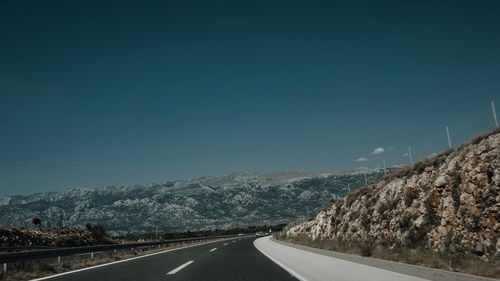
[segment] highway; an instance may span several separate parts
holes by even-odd
[[[238,238],[204,244],[148,256],[127,261],[120,262],[65,274],[42,278],[35,280],[68,281],[115,281],[137,281],[144,280],[153,281],[157,280],[168,281],[193,281],[197,280],[210,281],[230,281],[297,280],[255,248],[253,243],[255,238],[249,237],[247,238]]]
[[[281,281],[287,280],[314,281],[357,281],[361,280],[374,281],[486,281],[495,279],[484,278],[446,271],[339,253],[273,241],[269,236],[264,238],[246,237],[232,238],[165,251],[74,271],[33,280],[70,281],[139,281],[143,280],[152,281],[160,280],[167,281]]]

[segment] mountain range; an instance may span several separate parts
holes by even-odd
[[[257,225],[287,223],[305,219],[317,212],[329,202],[344,196],[352,189],[362,185],[365,181],[363,173],[356,172],[344,174],[326,173],[279,172],[268,174],[238,172],[227,175],[206,177],[193,180],[170,181],[156,184],[125,186],[109,186],[97,188],[75,188],[60,192],[37,193],[25,196],[0,196],[0,226],[9,227],[30,227],[32,218],[36,216],[41,218],[43,228],[56,228],[83,227],[88,223],[101,225],[113,234],[139,233],[151,233],[157,230],[164,232],[172,232],[219,229]],[[375,180],[384,173],[374,170],[367,174],[368,180]]]

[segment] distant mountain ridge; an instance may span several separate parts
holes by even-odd
[[[0,226],[18,227],[31,226],[31,217],[40,216],[44,227],[56,228],[61,227],[81,227],[87,223],[100,224],[115,234],[123,233],[154,232],[158,226],[159,231],[187,231],[230,228],[266,224],[285,223],[305,218],[322,207],[329,201],[345,195],[349,185],[352,190],[364,182],[364,175],[352,174],[285,172],[266,174],[239,172],[227,175],[204,177],[193,180],[170,181],[159,184],[154,184],[127,186],[110,186],[99,188],[76,188],[60,192],[39,193],[25,196],[0,196]],[[382,173],[371,172],[367,175],[371,180],[380,177]]]

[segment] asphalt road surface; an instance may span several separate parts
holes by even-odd
[[[199,280],[208,281],[273,281],[296,280],[287,272],[256,249],[253,243],[255,238],[250,237],[244,238],[227,240],[200,245],[126,261],[52,277],[44,278],[37,280],[68,281],[138,281],[142,280],[153,281],[157,280],[168,281],[195,281]]]

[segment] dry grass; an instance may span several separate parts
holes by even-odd
[[[329,240],[320,240],[322,239],[313,240],[305,236],[301,236],[293,238],[286,237],[284,233],[274,236],[278,240],[316,248],[363,256],[368,256],[376,258],[409,264],[465,273],[480,276],[498,278],[500,277],[500,260],[483,261],[477,256],[470,254],[440,254],[421,247],[413,249],[402,247],[396,247],[390,249],[381,245],[376,245],[372,239],[359,239],[355,241]]]
[[[413,175],[420,174],[424,172],[426,167],[437,168],[444,163],[447,157],[455,151],[450,149],[449,149],[433,157],[420,160],[411,166],[401,168],[389,173],[383,178],[385,182],[389,182],[396,179],[400,178],[409,177]]]
[[[356,189],[347,195],[346,200],[345,206],[348,208],[352,205],[352,203],[363,196],[371,197],[374,193],[375,191],[376,185],[372,184],[367,186],[366,186]]]
[[[185,244],[178,244],[160,248],[156,247],[154,248],[134,249],[134,251],[127,250],[117,251],[116,253],[108,252],[97,255],[92,259],[88,256],[81,256],[61,257],[62,261],[59,264],[56,259],[52,259],[29,261],[12,264],[10,264],[6,276],[1,274],[0,280],[4,281],[20,281],[33,279],[83,268],[107,263],[126,259],[134,257],[158,252],[181,247]],[[203,242],[194,242],[198,244]]]
[[[439,254],[426,249],[412,249],[398,248],[390,250],[378,247],[373,250],[372,257],[398,262],[435,268],[480,276],[497,278],[500,277],[500,262],[495,260],[491,261],[483,261],[477,256],[471,254],[467,255]]]
[[[477,144],[488,137],[493,135],[498,134],[500,133],[500,129],[495,129],[495,130],[482,134],[479,135],[472,139],[471,144]]]
[[[392,181],[397,178],[401,178],[423,173],[426,167],[439,167],[454,150],[453,149],[449,149],[433,157],[421,160],[417,162],[411,166],[401,168],[390,173],[383,177],[386,182]],[[463,149],[467,146],[477,144],[483,140],[491,136],[496,134],[500,134],[500,129],[496,129],[489,132],[474,137],[470,143],[466,143],[459,146],[456,151],[459,151]]]

